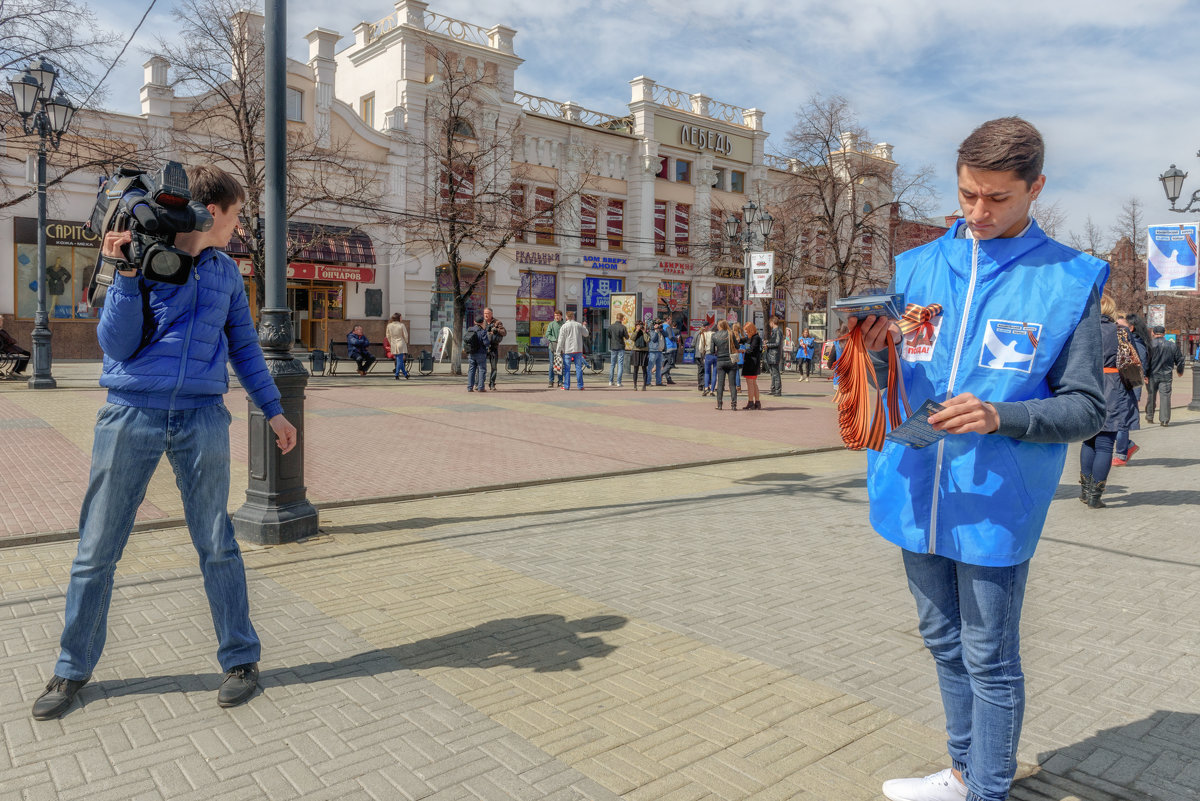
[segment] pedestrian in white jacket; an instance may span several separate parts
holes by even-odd
[[[583,360],[584,344],[588,335],[587,327],[575,319],[575,312],[569,310],[566,314],[566,320],[561,327],[556,345],[556,353],[562,355],[563,360],[564,384],[562,390],[570,390],[572,369],[574,367],[579,391],[583,389]]]

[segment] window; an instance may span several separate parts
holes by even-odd
[[[474,184],[474,168],[464,165],[457,165],[450,170],[442,170],[440,178],[439,197],[442,202],[442,214],[458,219],[470,219],[473,214]]]
[[[722,167],[716,167],[714,170],[716,177],[711,187],[721,190],[725,190],[726,176],[727,170]]]
[[[658,178],[666,180],[669,180],[669,165],[670,159],[666,157],[660,157],[660,169],[656,176]]]
[[[680,159],[675,160],[674,181],[684,183],[690,183],[690,172],[691,162]]]
[[[286,118],[290,121],[303,121],[303,94],[300,90],[289,87],[286,90]]]
[[[690,206],[686,204],[678,203],[675,205],[674,224],[674,237],[677,255],[686,256],[689,252],[689,228]]]
[[[476,138],[476,135],[470,123],[461,117],[455,120],[453,127],[453,136],[463,138]]]
[[[653,234],[654,232],[654,252],[661,255],[666,253],[666,228],[667,206],[666,202],[662,201],[656,201],[654,205]]]
[[[535,242],[539,245],[555,245],[554,223],[555,189],[544,187],[536,187],[535,192]]]
[[[580,247],[597,248],[597,198],[593,196],[583,195],[581,199],[580,232]]]
[[[609,200],[607,210],[607,229],[608,249],[613,250],[623,250],[623,212],[624,202],[620,200]]]
[[[375,127],[375,97],[373,93],[360,99],[360,117],[367,125],[373,128]]]
[[[745,193],[745,173],[742,171],[730,171],[730,189],[729,191],[737,193]]]
[[[510,191],[511,214],[514,226],[520,225],[520,229],[513,237],[513,243],[524,243],[528,242],[527,233],[524,227],[526,218],[526,187],[522,184],[514,184]]]

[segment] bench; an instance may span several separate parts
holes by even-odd
[[[344,341],[337,341],[331,340],[329,344],[328,357],[328,371],[331,375],[336,374],[339,362],[346,361],[355,361],[348,356],[348,343]],[[370,343],[367,349],[368,353],[376,359],[368,369],[368,373],[372,371],[381,363],[394,364],[392,360],[385,357],[384,345],[378,343]],[[357,370],[357,364],[354,369]]]
[[[17,354],[0,353],[0,379],[6,379],[13,375],[19,358],[24,358]]]

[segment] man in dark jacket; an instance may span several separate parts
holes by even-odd
[[[483,328],[487,335],[488,342],[486,355],[488,368],[488,388],[495,390],[496,384],[498,361],[498,351],[499,343],[506,334],[506,329],[502,322],[494,318],[492,308],[484,308],[483,317]]]
[[[1146,378],[1147,385],[1146,416],[1148,423],[1153,423],[1156,409],[1156,399],[1160,400],[1158,407],[1161,426],[1168,426],[1171,418],[1171,398],[1173,379],[1172,370],[1182,377],[1184,362],[1182,354],[1176,342],[1166,339],[1164,326],[1155,326],[1152,330],[1152,340],[1150,344],[1149,365]]]
[[[621,387],[624,369],[625,349],[625,341],[628,336],[628,331],[624,323],[624,314],[617,313],[615,322],[608,327],[608,335],[610,355],[610,373],[609,386]]]
[[[359,375],[364,376],[377,360],[369,351],[370,340],[366,337],[362,325],[356,325],[347,336],[347,348],[348,356],[356,362]]]
[[[15,354],[17,358],[13,369],[14,374],[21,374],[26,368],[30,355],[29,351],[23,349],[9,333],[3,329],[4,323],[4,318],[0,315],[0,353],[7,354]]]
[[[771,317],[769,321],[770,330],[764,345],[766,363],[770,372],[771,380],[771,386],[768,394],[774,396],[782,396],[782,379],[781,374],[784,332],[780,325],[780,320],[776,317]]]
[[[175,246],[195,257],[194,278],[179,286],[148,280],[128,260],[129,231],[105,233],[101,255],[118,268],[96,330],[105,358],[100,384],[108,388],[107,402],[97,413],[89,484],[81,509],[78,551],[70,571],[60,655],[50,682],[31,710],[35,720],[61,717],[92,673],[105,644],[114,573],[147,486],[164,452],[175,472],[219,643],[217,656],[225,677],[217,695],[220,707],[235,706],[249,699],[257,686],[260,642],[250,620],[245,570],[227,510],[230,478],[229,413],[222,400],[228,389],[228,362],[245,390],[267,419],[282,453],[289,453],[297,443],[297,431],[283,415],[280,395],[267,368],[249,310],[243,281],[233,260],[222,251],[236,227],[245,192],[229,174],[209,165],[189,170],[191,197],[205,205],[215,221],[209,231],[178,234]],[[155,325],[148,335],[144,331],[145,320]]]
[[[489,354],[490,337],[486,329],[486,322],[484,316],[479,316],[464,334],[463,347],[464,353],[468,359],[468,392],[474,391],[485,392],[485,384]]]

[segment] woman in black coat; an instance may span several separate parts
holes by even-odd
[[[729,323],[724,319],[717,322],[717,329],[713,335],[711,343],[712,351],[717,356],[716,373],[716,390],[717,402],[716,409],[721,410],[726,381],[729,384],[732,410],[737,410],[737,389],[734,379],[737,367],[736,361],[737,345],[732,342],[733,338]]]
[[[745,408],[749,410],[756,409],[761,409],[760,395],[757,380],[761,368],[763,352],[763,340],[756,327],[753,323],[747,323],[744,330],[746,334],[744,356],[741,372],[742,377],[746,380],[746,386],[747,402]]]
[[[1125,387],[1117,368],[1117,353],[1119,337],[1119,330],[1114,318],[1116,311],[1115,302],[1106,294],[1101,300],[1101,337],[1103,374],[1106,406],[1106,418],[1100,432],[1082,443],[1080,455],[1080,499],[1090,508],[1102,508],[1106,506],[1101,499],[1112,464],[1112,455],[1117,431],[1127,417],[1133,394]],[[1137,410],[1133,405],[1133,411],[1136,416]]]

